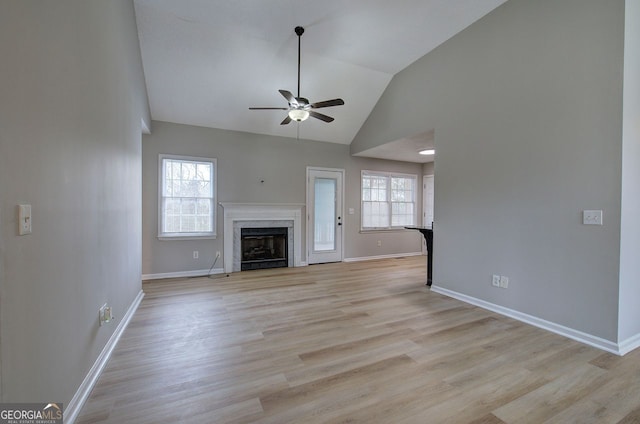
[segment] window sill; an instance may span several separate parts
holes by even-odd
[[[157,238],[162,241],[171,240],[197,240],[214,239],[218,238],[216,234],[208,233],[201,234],[188,234],[166,235],[158,235]]]

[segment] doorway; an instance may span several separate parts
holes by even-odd
[[[422,226],[426,227],[431,228],[434,220],[434,175],[423,175],[423,219]]]
[[[306,206],[307,214],[307,260],[308,264],[335,262],[341,262],[343,258],[343,194],[344,170],[337,169],[307,167],[307,202]]]

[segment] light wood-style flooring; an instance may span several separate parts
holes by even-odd
[[[425,285],[425,257],[408,258],[245,272],[219,276],[146,282],[142,285],[146,295],[82,411],[76,423],[421,423],[581,423],[640,423],[640,348],[622,358],[430,291]]]

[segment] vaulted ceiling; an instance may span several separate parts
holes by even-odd
[[[220,0],[134,0],[142,57],[152,116],[156,120],[255,133],[347,144],[354,138],[394,75],[507,0],[221,0]],[[287,103],[277,90],[284,89],[297,94],[297,37],[293,30],[297,25],[306,28],[302,40],[301,95],[313,102],[341,97],[346,105],[318,110],[336,119],[330,124],[311,118],[303,122],[280,125],[287,112],[282,110],[250,111],[249,106],[287,107]],[[410,144],[415,146],[415,139],[408,137]]]

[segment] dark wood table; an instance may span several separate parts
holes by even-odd
[[[426,243],[428,256],[427,257],[427,281],[426,285],[431,287],[432,283],[432,269],[433,247],[433,229],[430,227],[420,227],[414,226],[410,227],[408,226],[404,229],[416,230],[420,232],[424,236]]]

